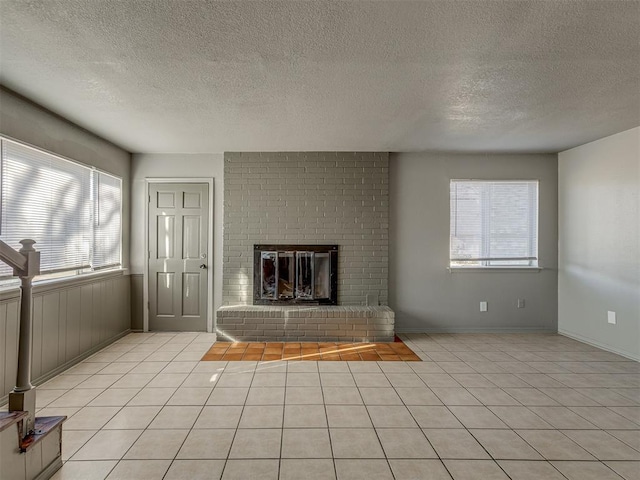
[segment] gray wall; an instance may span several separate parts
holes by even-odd
[[[32,379],[37,385],[110,343],[129,330],[130,316],[129,278],[119,272],[46,284],[34,286],[33,311],[33,328]],[[19,290],[0,292],[0,405],[15,384],[16,379],[19,314]]]
[[[143,290],[144,276],[141,274],[130,274],[131,288],[131,330],[142,331],[144,324],[144,295]]]
[[[640,127],[559,153],[559,305],[558,309],[559,331],[568,335],[640,361]],[[607,324],[607,311],[616,311],[617,325]]]
[[[131,155],[124,150],[10,91],[0,87],[0,133],[43,149],[113,174],[122,178],[123,192],[122,216],[123,222],[123,246],[122,250],[123,264],[126,268],[129,264],[130,198],[130,177]]]
[[[225,153],[225,185],[223,305],[251,304],[253,300],[253,244],[339,244],[339,257],[338,302],[343,305],[365,305],[367,294],[377,294],[381,304],[386,306],[388,299],[388,153],[331,152],[290,152],[286,153]]]
[[[214,178],[212,223],[213,227],[213,250],[209,265],[213,265],[213,300],[213,308],[209,331],[211,331],[215,320],[215,312],[222,304],[222,254],[223,242],[222,238],[223,226],[223,181],[224,177],[223,154],[211,153],[213,154],[133,154],[131,170],[132,187],[131,269],[134,277],[132,280],[133,310],[134,329],[142,328],[144,309],[142,298],[145,251],[145,207],[146,203],[145,190],[145,179],[150,177],[155,178]]]
[[[130,278],[119,271],[71,278],[36,282],[34,289],[34,317],[32,377],[39,383],[116,339],[130,329]],[[130,187],[130,154],[118,147],[50,112],[10,91],[0,87],[0,133],[13,138],[122,177],[123,183],[123,238],[122,253],[124,266],[129,265]],[[19,290],[13,286],[0,290],[0,398],[14,386],[17,366],[17,323]]]
[[[557,325],[557,155],[489,155],[422,153],[401,153],[390,155],[390,306],[395,310],[397,331],[515,331],[538,330],[556,331]],[[449,262],[449,181],[456,179],[539,179],[539,264],[545,268],[540,271],[469,271],[450,273],[447,269]],[[488,301],[488,312],[479,312],[479,301]],[[517,309],[517,298],[525,298],[525,308]]]

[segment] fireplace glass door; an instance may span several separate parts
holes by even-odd
[[[304,250],[291,249],[281,250],[272,246],[267,250],[258,250],[258,247],[268,247],[256,245],[254,268],[254,303],[260,304],[281,303],[309,303],[336,304],[337,296],[336,288],[337,284],[337,246],[309,246]]]
[[[263,299],[276,299],[277,297],[276,283],[277,275],[277,252],[262,252],[262,259],[261,264],[262,270],[261,295]]]
[[[284,300],[293,299],[294,297],[294,292],[295,270],[294,252],[277,252],[278,256],[278,299]]]
[[[315,253],[314,260],[314,298],[319,299],[326,299],[330,298],[330,258],[329,253]]]
[[[314,285],[314,277],[313,273],[314,261],[314,252],[296,252],[296,298],[309,300],[313,299]]]

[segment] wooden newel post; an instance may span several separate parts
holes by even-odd
[[[26,411],[29,415],[26,420],[25,435],[34,430],[36,403],[36,392],[31,382],[31,370],[32,312],[32,279],[40,273],[40,253],[33,248],[35,240],[25,239],[21,241],[22,247],[18,253],[5,243],[0,241],[0,259],[14,268],[14,276],[20,277],[21,281],[20,321],[19,334],[18,364],[16,382],[16,386],[9,395],[9,411]]]

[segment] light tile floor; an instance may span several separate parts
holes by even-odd
[[[284,479],[371,480],[509,479],[630,480],[640,478],[640,364],[562,336],[529,334],[402,335],[407,344],[424,362],[199,362],[214,340],[210,334],[130,334],[38,388],[39,415],[68,415],[64,428],[63,468],[55,475],[54,480]]]

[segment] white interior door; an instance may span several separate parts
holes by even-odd
[[[210,265],[208,246],[209,197],[208,184],[190,183],[149,183],[149,213],[148,217],[149,245],[149,269],[148,273],[149,311],[149,330],[192,331],[207,331],[207,299],[208,277],[207,271]]]

